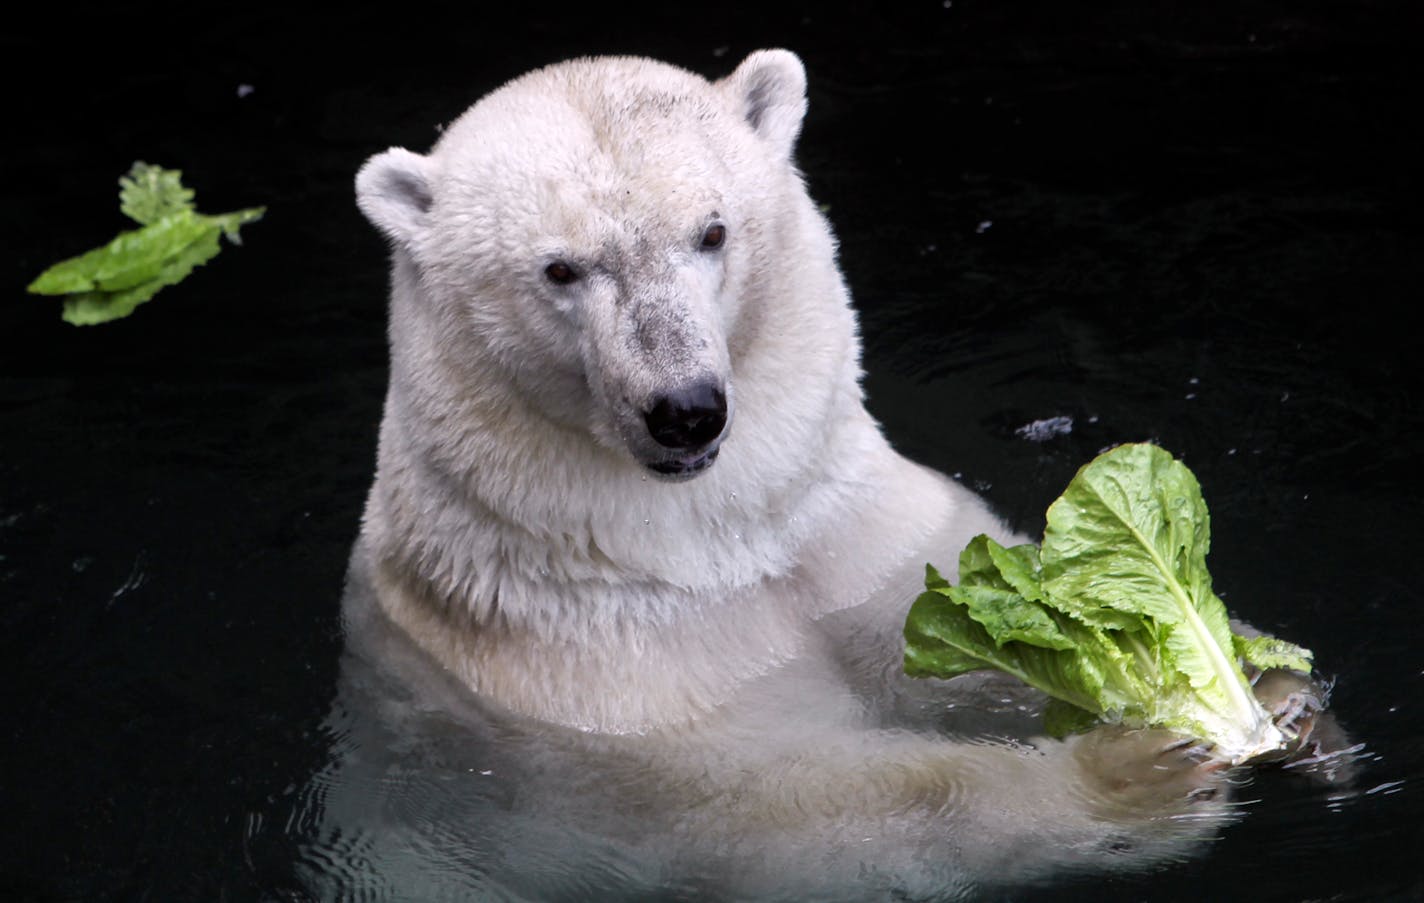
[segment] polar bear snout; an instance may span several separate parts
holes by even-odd
[[[726,397],[720,387],[710,383],[699,383],[687,389],[659,397],[643,416],[650,435],[659,445],[676,450],[702,449],[720,436],[727,421]]]
[[[729,420],[729,409],[726,394],[720,384],[710,381],[703,381],[656,397],[642,415],[648,434],[658,445],[674,454],[646,462],[649,468],[660,475],[672,477],[690,477],[704,470],[715,461]]]

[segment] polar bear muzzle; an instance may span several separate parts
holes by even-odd
[[[649,434],[657,444],[676,454],[671,457],[648,462],[648,468],[664,476],[689,477],[699,473],[715,461],[728,421],[728,407],[725,393],[720,386],[710,382],[702,382],[658,397],[642,415]]]

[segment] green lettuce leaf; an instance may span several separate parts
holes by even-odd
[[[1224,604],[1214,593],[1205,561],[1209,546],[1209,515],[1197,481],[1186,467],[1157,446],[1138,444],[1113,448],[1082,468],[1049,511],[1042,546],[1003,547],[986,536],[976,537],[960,555],[958,585],[951,586],[933,567],[927,570],[926,590],[913,605],[906,620],[906,671],[915,676],[949,677],[987,667],[1011,673],[1057,700],[1045,712],[1046,726],[1055,733],[1078,729],[1097,720],[1166,727],[1211,742],[1223,757],[1239,762],[1274,752],[1290,742],[1253,695],[1242,665],[1310,671],[1310,652],[1274,637],[1239,637],[1232,632]]]
[[[62,319],[74,325],[91,325],[106,322],[126,316],[139,304],[148,300],[162,288],[179,282],[195,268],[216,256],[221,250],[219,240],[220,228],[212,225],[172,255],[162,260],[149,278],[125,288],[104,288],[68,294],[64,297]]]
[[[1233,634],[1233,646],[1238,657],[1256,669],[1262,671],[1273,669],[1286,669],[1309,673],[1312,666],[1312,656],[1310,651],[1287,641],[1272,636],[1262,635],[1249,638]]]
[[[180,255],[188,248],[218,234],[220,229],[205,217],[185,211],[164,217],[140,229],[123,232],[106,245],[53,265],[28,287],[29,292],[46,295],[60,295],[84,292],[113,292],[134,288],[157,277],[166,262]]]
[[[225,235],[233,244],[240,244],[239,227],[261,218],[266,208],[251,208],[218,215],[203,215],[193,209],[193,192],[181,186],[181,173],[138,162],[120,182],[120,205],[123,212],[143,227],[121,233],[106,245],[50,266],[26,288],[32,294],[63,297],[63,320],[76,325],[92,325],[124,317],[165,287],[176,284],[220,252],[219,236]]]
[[[181,171],[165,169],[139,161],[134,163],[129,173],[119,179],[121,212],[142,225],[153,223],[169,215],[185,211],[194,211],[194,192],[181,184]]]

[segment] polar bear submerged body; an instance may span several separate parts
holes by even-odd
[[[408,745],[418,735],[430,761],[473,763],[450,772],[517,782],[519,789],[450,791],[407,827],[417,834],[440,822],[468,876],[545,898],[576,892],[538,870],[611,879],[728,893],[868,896],[885,891],[950,894],[1072,867],[1129,864],[1179,854],[1214,825],[1216,775],[1157,734],[1099,732],[1073,741],[989,742],[977,736],[1029,736],[1034,699],[1002,681],[910,682],[901,675],[903,618],[929,560],[950,561],[973,534],[1006,532],[974,495],[893,452],[862,404],[857,330],[828,225],[807,194],[792,157],[805,107],[805,73],[792,53],[762,50],[717,83],[647,59],[589,58],[538,70],[497,89],[450,126],[428,156],[394,148],[371,159],[358,177],[359,206],[392,243],[391,373],[377,469],[352,567],[351,627],[358,656],[399,677],[400,690],[349,689]],[[528,849],[554,847],[560,852],[542,865]]]

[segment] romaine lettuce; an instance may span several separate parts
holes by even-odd
[[[163,288],[181,281],[196,267],[215,257],[221,249],[219,235],[226,235],[234,244],[240,244],[239,226],[260,219],[266,208],[252,208],[219,215],[204,215],[195,211],[192,191],[181,186],[181,172],[137,162],[120,181],[120,210],[141,225],[140,229],[124,232],[104,246],[51,266],[26,288],[30,293],[63,297],[63,320],[76,325],[96,324],[124,317]]]
[[[1239,764],[1284,749],[1291,741],[1254,696],[1242,666],[1311,671],[1310,651],[1276,638],[1234,636],[1223,602],[1214,594],[1205,562],[1209,544],[1209,516],[1196,479],[1183,464],[1155,445],[1131,444],[1109,450],[1082,468],[1048,511],[1043,543],[1006,548],[981,534],[960,555],[958,585],[951,585],[932,567],[927,567],[926,588],[907,616],[905,670],[913,676],[949,677],[984,668],[1006,671],[1053,697],[1044,716],[1049,730],[1060,735],[1102,721],[1169,728],[1211,743],[1218,756]]]

